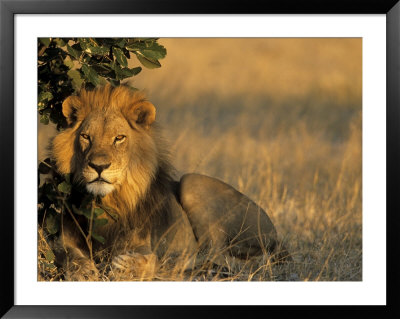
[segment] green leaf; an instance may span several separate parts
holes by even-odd
[[[83,205],[79,208],[78,208],[74,205],[72,205],[73,212],[79,215],[83,215],[84,216],[89,220],[91,219],[92,208],[90,207],[83,207]],[[100,216],[105,213],[103,212],[105,211],[100,208],[94,208],[93,213],[93,218],[94,222],[96,221],[98,216]]]
[[[67,50],[70,55],[76,59],[79,59],[82,53],[82,51],[77,50],[74,48],[72,48],[68,43],[67,46]]]
[[[58,186],[58,190],[63,193],[70,194],[71,192],[72,187],[71,184],[70,184],[65,181],[61,183]]]
[[[142,69],[139,65],[139,67],[137,67],[129,69],[132,75],[130,76],[134,76],[138,74],[142,71]]]
[[[155,40],[143,39],[132,39],[128,41],[128,45],[126,47],[127,50],[132,51],[137,51],[147,49],[149,49],[152,45]]]
[[[157,43],[155,39],[147,39],[149,40],[139,41],[141,42],[136,42],[126,47],[127,50],[132,51],[138,51],[144,56],[151,59],[156,60],[165,58],[167,52],[166,48],[158,43]]]
[[[79,44],[82,50],[91,55],[104,55],[108,53],[109,51],[109,47],[107,46],[99,46],[98,40],[97,42],[96,39],[90,38],[79,38]]]
[[[83,72],[88,81],[92,83],[95,87],[96,86],[99,84],[99,77],[96,71],[92,68],[86,64],[83,64],[81,69],[82,69]]]
[[[127,68],[121,69],[120,73],[119,74],[119,78],[122,79],[123,79],[137,75],[141,70],[141,67],[139,67],[131,69]]]
[[[115,221],[117,221],[119,219],[119,215],[113,208],[106,206],[102,205],[101,207],[105,212],[108,216],[109,216]]]
[[[102,77],[99,77],[99,81],[100,85],[104,86],[105,85],[108,83],[106,79]]]
[[[160,52],[151,50],[142,50],[140,51],[145,57],[156,60],[164,58],[166,53],[164,54]]]
[[[109,221],[105,218],[97,218],[99,219],[95,219],[94,222],[94,226],[95,228],[103,226],[107,224],[108,222]]]
[[[52,235],[58,232],[59,228],[59,224],[55,215],[49,212],[53,211],[55,210],[50,209],[48,212],[47,216],[46,214],[46,219],[45,224],[47,232]]]
[[[167,51],[164,46],[161,45],[156,42],[153,42],[150,46],[146,47],[147,48],[139,51],[145,56],[152,59],[156,59],[156,60],[165,58]]]
[[[154,42],[155,42],[160,38],[129,38],[128,40],[128,44],[129,46],[137,44],[145,45],[149,45]]]
[[[105,243],[105,238],[92,232],[91,237],[92,235],[92,239],[93,238],[99,242],[103,244]]]
[[[111,64],[110,64],[113,69],[115,73],[115,79],[118,80],[122,80],[124,78],[122,73],[122,69],[121,69],[120,65],[113,61]]]
[[[48,101],[54,98],[53,97],[53,96],[51,92],[42,91],[42,93],[41,91],[38,97],[39,102]]]
[[[126,48],[128,51],[132,51],[133,52],[138,51],[142,49],[145,49],[146,48],[144,43],[137,42],[133,42],[135,43],[129,44],[130,45],[126,46]]]
[[[70,184],[71,183],[70,178],[71,178],[71,174],[65,174],[64,176],[67,183]]]
[[[105,47],[99,47],[93,46],[89,46],[87,50],[85,51],[90,51],[90,53],[97,55],[104,55],[109,53],[109,48]]]
[[[64,64],[70,69],[72,69],[74,66],[74,64],[71,58],[69,57],[71,56],[67,56],[64,60]]]
[[[79,209],[73,205],[72,206],[73,212],[76,214],[85,216],[89,221],[91,217],[91,208],[87,208],[81,207]]]
[[[110,65],[115,72],[116,78],[116,80],[122,80],[136,75],[143,69],[140,67],[136,67],[131,69],[129,68],[124,68],[122,69],[118,63],[112,62]]]
[[[94,64],[90,66],[99,74],[105,74],[109,73],[112,69],[110,65],[105,63],[97,63],[99,64]]]
[[[161,66],[161,65],[158,60],[152,59],[144,56],[139,53],[136,52],[136,55],[141,64],[147,68],[152,69],[156,68],[160,68]]]
[[[115,43],[115,44],[121,48],[124,48],[126,44],[126,40],[123,38],[121,39]]]
[[[48,46],[50,45],[51,39],[52,38],[39,38],[39,40],[43,45]]]
[[[49,251],[48,249],[45,255],[46,260],[50,262],[53,262],[55,260],[55,256],[53,252],[51,252],[53,251],[49,249]]]
[[[104,214],[104,210],[98,207],[97,206],[94,210],[94,214],[95,218],[96,218],[101,215]]]
[[[56,42],[57,46],[61,48],[62,47],[64,47],[67,43],[67,42],[60,38],[57,38],[53,40]]]
[[[81,87],[84,82],[84,79],[82,79],[81,74],[78,70],[69,70],[67,73],[68,76],[72,79],[72,83],[75,91],[79,91]]]
[[[39,102],[38,104],[38,108],[39,112],[40,110],[44,110],[47,106],[47,103],[41,102]]]
[[[79,44],[82,50],[85,51],[87,49],[89,42],[89,38],[78,38]]]
[[[53,269],[57,267],[53,264],[52,263],[48,263],[42,262],[42,263],[45,267],[49,269]]]
[[[45,124],[43,125],[47,125],[49,122],[49,116],[46,114],[42,114],[44,115],[41,115],[40,119],[40,123]]]
[[[125,56],[123,52],[120,48],[114,47],[113,46],[112,50],[117,62],[122,66],[125,67],[129,66],[128,65],[127,58]]]

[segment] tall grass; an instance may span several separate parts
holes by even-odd
[[[298,112],[285,110],[277,116],[285,116],[279,125],[273,125],[275,108],[273,111],[260,105],[258,109],[244,108],[232,121],[232,128],[221,128],[217,116],[212,116],[205,123],[188,110],[187,118],[179,126],[180,131],[170,133],[171,140],[175,141],[172,148],[175,153],[176,166],[184,172],[197,172],[217,177],[231,184],[265,208],[277,228],[280,235],[295,258],[296,268],[294,272],[288,272],[284,266],[277,278],[284,279],[294,273],[302,280],[361,280],[362,239],[361,232],[362,218],[361,195],[361,113],[356,111],[344,120],[338,114],[338,119],[334,119],[336,110],[332,104],[332,112],[326,112],[324,122],[326,127],[320,127],[313,115],[298,117]],[[329,122],[339,121],[337,125],[329,129]],[[260,125],[252,124],[262,121],[266,124]],[[213,110],[206,110],[206,114],[211,115]],[[272,125],[274,133],[270,132]]]
[[[163,260],[161,268],[148,279],[161,280],[280,280],[353,281],[362,279],[362,186],[361,39],[161,39],[161,43],[167,47],[168,55],[161,69],[139,75],[133,85],[146,89],[157,108],[158,121],[163,126],[178,172],[177,177],[186,172],[196,172],[220,178],[251,198],[266,210],[277,229],[280,238],[295,258],[292,264],[274,265],[270,259],[260,260],[259,267],[235,269],[235,261],[228,261],[222,268],[208,263],[194,272],[185,273],[176,265]],[[112,268],[104,255],[103,272],[105,280],[138,280],[129,270],[122,271]],[[39,143],[39,147],[46,143],[44,137]]]

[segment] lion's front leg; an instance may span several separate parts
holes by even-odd
[[[69,248],[67,260],[64,264],[65,272],[65,279],[68,281],[99,281],[100,274],[93,261],[82,253],[79,248]]]
[[[93,261],[88,257],[85,254],[81,249],[75,246],[57,243],[54,250],[56,257],[56,261],[64,270],[65,280],[70,281],[99,281],[100,274]]]
[[[64,269],[65,275],[65,280],[70,281],[99,281],[100,274],[93,261],[89,257],[87,252],[85,249],[85,244],[82,239],[82,235],[76,231],[74,227],[67,223],[64,223],[63,232],[55,243],[54,247],[54,252],[56,256],[56,262]]]

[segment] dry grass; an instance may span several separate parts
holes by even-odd
[[[169,49],[162,69],[144,72],[135,79],[134,85],[147,90],[158,111],[158,120],[164,127],[179,172],[196,172],[220,178],[250,197],[268,212],[281,238],[296,260],[292,264],[274,265],[270,259],[259,261],[259,267],[239,269],[233,260],[222,266],[207,264],[191,272],[183,272],[180,265],[167,260],[161,262],[162,266],[150,280],[264,280],[349,281],[362,280],[362,214],[361,83],[361,39],[164,39],[160,41]],[[100,265],[104,280],[137,280],[130,271],[114,271],[105,255]],[[51,280],[52,276],[39,267],[39,271],[46,280]],[[39,253],[47,241],[39,240]]]
[[[217,177],[229,183],[261,205],[268,212],[289,250],[295,257],[295,264],[287,267],[275,267],[269,277],[279,280],[289,280],[294,273],[301,280],[361,280],[362,241],[361,172],[361,113],[355,112],[345,123],[340,122],[341,129],[337,132],[324,128],[312,129],[313,115],[297,118],[297,111],[293,118],[290,111],[285,111],[285,119],[279,124],[274,133],[270,132],[270,120],[273,115],[260,106],[260,110],[247,113],[249,108],[244,108],[242,113],[237,115],[238,124],[223,130],[218,124],[203,131],[201,127],[186,129],[186,126],[192,126],[195,119],[183,121],[190,124],[179,125],[184,133],[177,132],[176,141],[172,148],[176,152],[177,166],[184,172],[193,171]],[[328,112],[325,124],[336,114]],[[260,116],[265,125],[252,125],[252,123],[260,121]],[[278,126],[291,128],[280,130]]]

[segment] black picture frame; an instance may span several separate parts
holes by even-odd
[[[149,318],[179,317],[204,318],[212,314],[220,317],[253,316],[258,312],[262,315],[274,316],[291,315],[298,317],[318,315],[345,318],[366,315],[378,318],[389,318],[400,317],[398,302],[399,272],[395,264],[397,243],[399,243],[398,218],[397,182],[399,178],[397,166],[400,161],[398,136],[400,138],[400,62],[400,3],[396,0],[315,0],[247,1],[240,3],[218,1],[140,0],[79,0],[55,0],[51,1],[37,0],[0,0],[0,121],[0,170],[1,226],[0,237],[1,249],[0,278],[1,302],[0,314],[6,318]],[[242,306],[238,307],[216,306],[22,306],[14,304],[14,177],[15,170],[14,141],[14,110],[14,15],[19,14],[58,14],[56,13],[71,14],[147,14],[222,14],[238,13],[255,14],[386,14],[387,28],[387,104],[386,108],[387,140],[387,159],[387,207],[386,215],[387,221],[387,306],[290,306],[286,307],[274,306]]]

